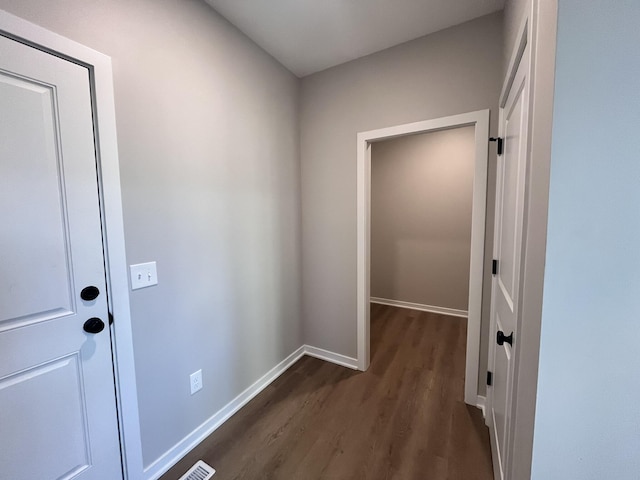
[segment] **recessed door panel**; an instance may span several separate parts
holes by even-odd
[[[67,236],[67,214],[65,206],[64,177],[58,134],[59,130],[55,91],[52,86],[13,76],[3,72],[0,76],[0,111],[12,113],[0,115],[0,159],[0,215],[6,228],[0,229],[0,250],[3,254],[3,274],[10,276],[9,288],[0,290],[0,302],[3,306],[0,319],[0,331],[13,327],[73,312],[73,288],[69,246]],[[36,240],[39,248],[32,248]]]
[[[71,355],[36,366],[0,379],[0,404],[8,407],[0,410],[0,421],[3,436],[17,440],[8,443],[0,452],[0,464],[6,467],[2,474],[9,478],[70,478],[90,466],[89,435],[87,427],[85,401],[79,353]],[[22,448],[28,439],[31,449]],[[50,392],[45,397],[41,392]]]
[[[512,310],[516,294],[517,256],[518,252],[517,243],[519,235],[515,226],[518,225],[520,212],[521,185],[520,181],[521,165],[522,160],[517,151],[520,146],[521,135],[522,107],[523,98],[521,94],[507,114],[504,159],[501,163],[502,171],[502,197],[500,201],[502,208],[502,220],[499,241],[499,250],[500,266],[498,280],[501,289],[506,301]]]

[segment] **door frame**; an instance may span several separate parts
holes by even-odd
[[[98,181],[103,246],[106,276],[108,307],[114,319],[114,323],[110,325],[123,475],[125,479],[139,478],[143,470],[143,465],[137,396],[129,299],[129,288],[127,275],[116,126],[112,68],[111,58],[0,9],[0,34],[7,37],[85,67],[89,70]]]
[[[487,388],[485,423],[489,428],[494,475],[496,480],[511,478],[507,474],[511,458],[510,452],[511,430],[512,426],[510,413],[514,404],[512,400],[515,390],[516,370],[515,366],[519,359],[521,317],[522,275],[522,259],[524,255],[524,234],[526,230],[527,186],[529,171],[528,137],[530,133],[531,65],[531,50],[528,35],[528,22],[526,19],[518,31],[516,47],[512,56],[500,96],[499,107],[499,138],[508,138],[505,129],[506,108],[518,72],[524,72],[524,98],[527,124],[526,129],[524,163],[522,222],[520,226],[515,226],[520,235],[519,240],[514,248],[520,248],[518,263],[517,289],[515,309],[515,322],[513,334],[516,339],[515,346],[511,351],[513,355],[511,369],[507,371],[506,388],[505,393],[508,397],[505,407],[505,414],[509,421],[506,427],[506,436],[502,439],[504,443],[504,458],[501,458],[498,447],[493,415],[494,393],[493,385]],[[491,299],[488,356],[487,362],[489,371],[496,372],[496,353],[500,347],[496,347],[497,319],[496,299],[499,294],[498,277],[493,275],[491,282]],[[497,228],[502,228],[500,211],[503,206],[500,199],[503,187],[501,173],[498,169],[496,183],[495,202],[493,257],[500,262],[498,248],[500,240]]]
[[[489,121],[490,109],[478,111],[357,133],[357,353],[357,365],[359,370],[365,371],[370,365],[370,259],[371,145],[377,142],[414,134],[432,132],[459,127],[475,126],[475,146],[470,269],[464,400],[468,404],[481,407],[483,403],[478,400],[478,379],[482,302],[487,186]]]
[[[532,0],[524,11],[515,41],[511,48],[511,54],[500,97],[500,107],[504,105],[526,43],[530,46],[529,80],[530,84],[527,182],[525,186],[525,219],[523,223],[520,304],[518,330],[519,334],[518,347],[514,360],[514,376],[511,415],[511,427],[509,441],[507,445],[509,462],[506,469],[506,478],[531,478],[535,416],[546,249],[554,94],[558,0]],[[491,406],[492,396],[488,390],[487,401],[487,412]],[[490,348],[490,361],[493,355]]]

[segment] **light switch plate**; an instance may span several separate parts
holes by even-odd
[[[148,262],[146,263],[131,265],[130,264],[131,287],[134,290],[151,286],[157,285],[158,281],[157,275],[156,262]]]

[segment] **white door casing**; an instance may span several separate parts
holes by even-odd
[[[6,226],[0,234],[0,251],[3,258],[0,284],[0,470],[10,478],[62,478],[97,479],[122,477],[105,276],[91,99],[88,69],[0,35],[0,136],[0,214]],[[83,330],[84,321],[98,317],[107,325],[99,334],[88,333]],[[88,285],[96,286],[101,294],[93,301],[81,300],[80,291]]]
[[[466,351],[465,382],[464,400],[468,404],[481,407],[478,396],[478,379],[480,340],[483,272],[486,204],[489,123],[490,110],[483,110],[358,133],[357,138],[357,333],[358,369],[364,371],[369,367],[370,357],[370,200],[371,143],[408,135],[465,126],[475,126],[475,145],[470,263],[469,292]]]
[[[506,479],[510,457],[509,449],[510,441],[512,402],[514,383],[514,367],[518,346],[518,328],[520,309],[522,255],[527,167],[527,142],[529,115],[529,73],[530,54],[528,44],[524,46],[515,75],[500,111],[500,135],[504,140],[504,153],[498,156],[497,169],[494,245],[494,257],[497,261],[497,271],[493,278],[492,287],[491,330],[489,351],[493,374],[492,387],[488,389],[489,423],[493,454],[495,479]],[[498,342],[499,334],[503,339]]]

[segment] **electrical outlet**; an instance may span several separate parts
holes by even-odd
[[[131,289],[134,290],[151,286],[158,284],[158,279],[156,266],[156,262],[149,262],[140,264],[130,265]]]
[[[201,389],[202,389],[203,384],[202,383],[202,370],[200,369],[190,375],[190,387],[191,395],[195,394],[195,393]]]

